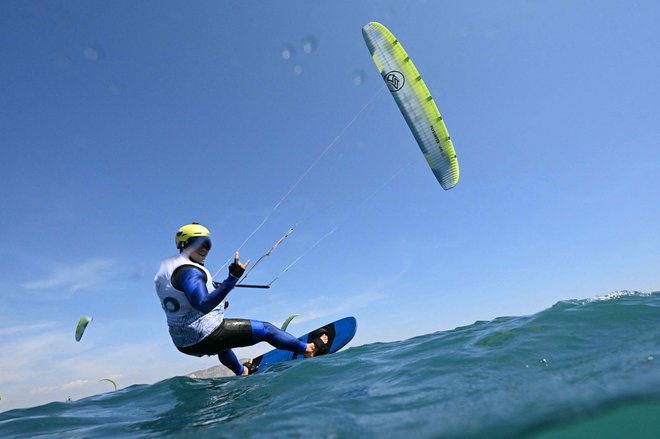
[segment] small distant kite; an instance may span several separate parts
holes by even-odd
[[[286,330],[290,322],[297,316],[299,316],[299,314],[293,314],[286,318],[281,327],[281,330],[284,331]]]
[[[376,22],[370,22],[362,28],[362,34],[374,62],[390,91],[437,180],[445,191],[453,188],[459,181],[459,169],[457,157],[448,131],[436,105],[419,73],[401,44],[385,26]]]
[[[99,379],[99,381],[107,381],[113,384],[114,387],[114,391],[118,390],[117,389],[117,385],[115,381],[111,378],[101,378],[103,379]]]
[[[83,316],[79,321],[77,325],[75,333],[75,337],[76,341],[80,341],[86,329],[88,324],[92,321],[92,318],[88,316]]]

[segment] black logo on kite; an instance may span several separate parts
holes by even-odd
[[[396,92],[402,89],[405,83],[405,78],[401,72],[396,71],[392,71],[384,75],[384,79],[388,87],[391,92]]]
[[[437,144],[440,145],[441,143],[441,142],[433,126],[431,124],[430,128],[434,138]],[[444,153],[441,148],[440,150],[442,154],[443,153],[444,155]]]
[[[180,305],[178,301],[174,298],[170,297],[165,297],[167,298],[163,299],[162,304],[163,309],[167,312],[175,312],[179,311],[180,307]]]

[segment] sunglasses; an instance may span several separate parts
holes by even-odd
[[[210,251],[212,246],[211,239],[207,236],[203,236],[201,237],[193,237],[188,240],[186,247],[191,246],[197,248],[203,247],[204,248],[208,251]]]

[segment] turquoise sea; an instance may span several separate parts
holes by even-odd
[[[565,300],[532,316],[504,317],[397,342],[373,344],[350,348],[334,355],[276,365],[253,377],[200,379],[176,377],[150,385],[137,385],[70,403],[56,402],[33,408],[12,410],[0,414],[0,437],[193,437],[324,437],[553,438],[660,438],[660,292],[649,294],[623,292],[592,300]]]

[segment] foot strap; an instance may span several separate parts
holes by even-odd
[[[248,375],[251,375],[257,372],[258,370],[258,366],[253,364],[250,360],[249,362],[247,362],[243,363],[243,365],[248,371]]]
[[[327,330],[323,329],[318,333],[317,333],[315,338],[311,341],[314,345],[317,350],[317,352],[315,352],[315,356],[318,355],[323,355],[328,353],[329,349],[330,348],[329,343],[324,343],[322,339],[321,338],[322,335],[326,335],[327,334]]]

